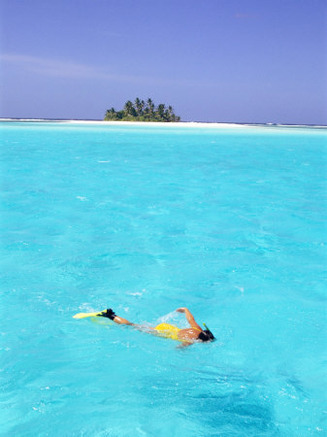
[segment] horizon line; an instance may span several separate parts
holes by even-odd
[[[80,119],[58,118],[28,117],[30,118],[14,117],[0,117],[0,122],[13,122],[17,121],[24,122],[70,122],[89,123],[109,124],[150,125],[174,125],[189,124],[224,125],[253,126],[263,126],[272,127],[276,126],[295,127],[316,127],[327,128],[327,124],[317,124],[309,123],[305,124],[293,123],[260,122],[245,122],[223,121],[212,121],[190,120],[181,120],[177,122],[160,122],[138,121],[106,121],[102,119]]]

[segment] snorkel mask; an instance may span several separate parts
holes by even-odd
[[[205,341],[213,341],[215,338],[213,334],[204,322],[203,324],[205,328],[200,334],[199,337],[200,340]]]

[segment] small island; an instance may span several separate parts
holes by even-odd
[[[180,122],[180,117],[175,115],[172,106],[167,106],[161,103],[157,107],[154,103],[150,98],[146,101],[136,98],[133,104],[130,100],[126,102],[122,110],[117,111],[113,108],[107,110],[104,119],[106,121],[133,121],[156,122]]]

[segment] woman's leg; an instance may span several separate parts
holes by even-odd
[[[115,323],[119,324],[128,325],[134,325],[134,324],[128,321],[128,320],[118,316],[116,316],[112,319]]]
[[[108,309],[98,314],[98,316],[105,317],[106,317],[112,320],[116,323],[122,325],[129,325],[134,327],[135,328],[144,332],[147,332],[152,334],[155,333],[155,328],[152,327],[135,324],[129,321],[128,320],[116,315],[112,309]]]
[[[98,316],[108,318],[112,320],[116,323],[118,324],[129,325],[134,325],[134,324],[123,318],[116,315],[112,309],[108,309],[98,314]]]

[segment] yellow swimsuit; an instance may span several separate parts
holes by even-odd
[[[168,338],[175,340],[180,340],[180,339],[177,334],[182,329],[180,329],[177,327],[176,326],[165,323],[161,323],[155,327],[155,330],[158,331],[159,335],[163,337]]]
[[[165,323],[161,323],[154,328],[159,334],[159,335],[163,337],[168,338],[175,340],[184,341],[184,340],[178,337],[178,332],[182,330],[181,329],[173,325],[172,325]],[[192,328],[197,330],[201,333],[201,330],[197,328]]]

